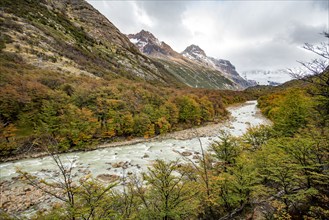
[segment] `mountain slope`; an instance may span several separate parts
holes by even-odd
[[[136,80],[144,80],[165,85],[176,86],[181,84],[174,78],[152,60],[139,52],[137,48],[109,21],[101,14],[85,1],[81,0],[43,0],[39,1],[35,0],[20,0],[16,1],[8,0],[3,0],[0,4],[1,10],[0,15],[1,29],[2,49],[7,52],[12,52],[17,54],[22,57],[24,61],[40,68],[58,71],[69,74],[81,74],[93,77],[108,78],[117,78],[124,77]]]

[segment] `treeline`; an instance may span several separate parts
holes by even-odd
[[[62,185],[40,181],[29,174],[21,172],[21,177],[33,185],[51,188],[64,198],[68,195],[60,192],[69,192],[73,194],[70,200],[66,199],[63,203],[46,212],[41,211],[33,218],[38,219],[223,219],[329,219],[328,197],[329,173],[328,167],[329,155],[329,137],[328,114],[320,107],[325,103],[325,98],[311,95],[304,90],[296,88],[289,88],[259,98],[259,105],[262,110],[273,122],[273,126],[262,126],[249,129],[244,136],[238,138],[221,131],[219,135],[219,141],[215,141],[205,153],[202,150],[197,163],[187,157],[178,161],[167,162],[160,160],[155,161],[153,165],[147,172],[140,176],[124,176],[120,192],[113,187],[120,182],[107,185],[89,176],[82,178],[78,184]],[[309,90],[318,88],[309,86]],[[74,174],[66,173],[69,177]],[[53,158],[58,161],[58,156]]]
[[[177,89],[154,86],[144,82],[130,81],[126,79],[116,79],[108,80],[85,76],[68,75],[64,73],[42,70],[25,64],[21,58],[14,54],[2,52],[0,56],[0,85],[0,135],[1,157],[23,153],[29,150],[33,151],[40,150],[49,138],[59,143],[60,150],[64,151],[82,149],[86,148],[103,141],[111,141],[119,137],[129,138],[134,137],[149,137],[193,126],[200,125],[204,123],[225,118],[228,114],[224,107],[228,104],[245,101],[248,97],[243,92],[188,89]]]
[[[263,167],[261,170],[266,178],[263,183],[267,190],[275,190],[272,206],[276,217],[286,219],[327,219],[329,216],[329,205],[328,207],[329,192],[328,188],[329,182],[329,172],[328,168],[329,154],[329,129],[328,112],[324,107],[328,101],[328,96],[320,96],[313,92],[321,90],[316,84],[310,84],[306,90],[294,88],[273,94],[260,98],[259,103],[263,113],[269,117],[274,123],[271,133],[271,137],[263,147],[259,154],[263,157]]]

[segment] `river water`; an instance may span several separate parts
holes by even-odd
[[[77,152],[64,154],[60,155],[64,163],[73,165],[77,178],[90,172],[95,177],[101,174],[112,174],[120,176],[126,175],[132,173],[140,173],[146,171],[148,166],[156,159],[173,160],[183,158],[180,153],[186,154],[189,159],[197,161],[197,157],[201,152],[199,140],[197,137],[185,140],[169,139],[152,141],[124,146],[99,149],[87,152]],[[261,115],[259,110],[256,106],[258,101],[249,101],[241,105],[228,108],[232,116],[228,123],[223,124],[216,128],[226,130],[232,133],[232,135],[239,136],[245,132],[249,126],[256,126],[262,124],[268,124],[269,122],[266,118]],[[9,180],[17,175],[15,171],[17,167],[40,177],[46,178],[54,175],[56,171],[56,167],[51,157],[45,157],[41,158],[37,158],[20,160],[13,162],[0,163],[0,181]],[[211,134],[200,138],[204,149],[207,149],[212,142],[217,139],[216,134],[209,132]],[[118,163],[125,164],[124,170]]]

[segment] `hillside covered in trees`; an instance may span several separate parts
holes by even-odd
[[[0,21],[1,25],[0,50],[0,151],[1,160],[17,155],[25,155],[43,150],[48,141],[57,142],[61,151],[83,150],[101,143],[137,137],[148,137],[224,119],[228,115],[225,109],[226,105],[247,100],[247,95],[241,92],[200,89],[193,89],[183,85],[164,70],[160,64],[146,57],[107,19],[85,1],[27,1],[21,0],[17,2],[7,0],[0,3]],[[86,20],[85,16],[89,16],[91,20]]]
[[[84,76],[66,76],[56,72],[41,70],[24,63],[19,57],[14,54],[3,52],[0,54],[1,70],[0,106],[1,130],[1,158],[9,156],[41,150],[44,143],[51,139],[58,142],[61,151],[81,150],[106,141],[112,141],[116,138],[141,137],[150,137],[168,132],[199,125],[212,121],[224,119],[227,115],[226,105],[247,100],[248,96],[242,92],[199,89],[186,89],[182,90],[173,88],[158,87],[142,82],[136,82],[125,79],[101,80]]]

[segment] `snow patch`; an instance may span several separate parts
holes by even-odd
[[[137,44],[139,41],[139,40],[135,38],[131,38],[129,39],[133,44]]]
[[[262,85],[271,85],[277,83],[277,84],[281,84],[288,81],[292,79],[292,78],[288,73],[286,70],[277,70],[273,71],[259,70],[252,70],[254,71],[249,71],[243,72],[242,76],[247,80],[253,80],[257,82],[257,84]]]

